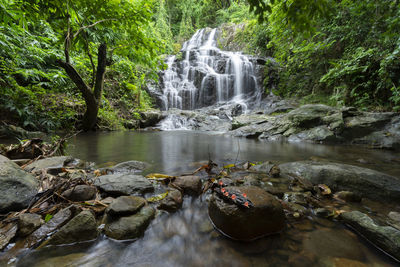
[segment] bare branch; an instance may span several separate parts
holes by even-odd
[[[70,63],[69,48],[70,48],[71,38],[70,34],[71,34],[70,20],[69,5],[69,1],[67,1],[67,22],[68,28],[67,26],[67,31],[64,43],[64,49],[65,59],[67,63]]]
[[[80,33],[81,32],[86,29],[93,27],[100,23],[107,21],[111,21],[116,20],[118,19],[102,19],[104,20],[100,20],[90,25],[81,27],[73,36],[72,39],[75,39]]]

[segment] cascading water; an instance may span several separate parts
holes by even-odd
[[[179,60],[177,56],[171,56],[167,58],[168,69],[164,73],[163,78],[163,100],[165,109],[174,108],[190,110],[223,103],[230,102],[241,105],[245,111],[247,108],[246,101],[261,95],[258,85],[254,62],[249,57],[238,52],[233,52],[223,51],[217,48],[217,40],[219,33],[217,29],[212,29],[206,28],[197,31],[189,41],[185,42],[181,51],[182,60]]]

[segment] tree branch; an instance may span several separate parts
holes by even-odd
[[[72,39],[75,39],[80,33],[81,32],[86,29],[93,27],[100,23],[107,21],[118,20],[116,19],[104,19],[99,21],[98,21],[90,25],[81,27],[73,36]]]
[[[96,78],[94,88],[94,95],[97,101],[99,101],[100,100],[104,84],[104,77],[106,69],[107,63],[107,46],[104,42],[99,46],[98,51],[98,62],[97,67]]]
[[[94,86],[95,81],[96,69],[93,59],[92,54],[90,52],[89,42],[87,37],[87,33],[85,31],[84,34],[85,44],[88,56],[89,57],[92,68],[92,79],[91,86]]]
[[[64,49],[65,59],[67,63],[70,63],[69,48],[70,48],[71,38],[70,34],[71,34],[70,20],[69,5],[69,1],[67,1],[67,31],[64,43]]]
[[[93,97],[93,95],[91,91],[89,86],[88,86],[80,75],[76,70],[70,63],[61,61],[62,60],[58,60],[57,63],[65,70],[67,74],[75,84],[81,92],[83,96],[86,101],[92,101]]]

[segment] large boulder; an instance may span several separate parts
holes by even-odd
[[[314,184],[325,184],[335,191],[351,191],[363,197],[367,197],[371,199],[375,199],[389,201],[396,201],[400,200],[400,178],[395,177],[373,170],[365,168],[344,164],[324,162],[303,161],[280,164],[279,166],[283,175],[294,174],[309,180]]]
[[[392,119],[382,130],[378,131],[374,131],[367,135],[353,140],[353,143],[360,144],[365,144],[376,148],[380,148],[398,150],[400,149],[400,115],[399,115],[392,118]]]
[[[62,193],[62,196],[72,201],[85,201],[93,199],[96,197],[97,190],[96,187],[87,185],[78,185],[68,190],[67,190]]]
[[[387,123],[391,121],[392,117],[395,116],[395,113],[374,113],[366,112],[356,116],[348,117],[344,119],[345,124],[345,128],[343,134],[346,138],[351,139],[359,137],[365,136],[384,127]]]
[[[58,156],[56,157],[52,157],[41,159],[30,164],[25,167],[25,170],[31,172],[36,172],[40,171],[44,169],[48,169],[59,168],[63,167],[69,162],[73,160],[73,158],[69,156]]]
[[[96,220],[92,212],[87,210],[81,212],[62,227],[49,239],[42,245],[54,245],[67,244],[95,239],[98,235],[97,225]]]
[[[290,136],[288,140],[289,142],[293,142],[305,140],[316,142],[325,142],[325,143],[338,141],[337,140],[337,138],[334,132],[330,130],[327,126],[323,125],[324,126],[319,126],[306,130],[294,135]]]
[[[249,208],[236,206],[236,204],[227,202],[215,194],[211,197],[208,208],[210,218],[217,229],[224,234],[233,239],[240,240],[252,240],[270,234],[280,232],[285,226],[285,218],[283,210],[279,201],[272,195],[266,192],[261,188],[253,186],[244,186],[242,187],[226,187],[227,190],[233,190],[247,194],[248,199],[254,204],[254,207]]]
[[[162,112],[154,110],[154,111],[141,112],[140,114],[141,118],[140,123],[140,127],[143,128],[157,126],[155,125],[161,121],[161,120],[165,118],[165,117],[162,113]]]
[[[320,104],[311,104],[309,105],[304,105],[296,109],[289,112],[286,117],[291,123],[291,127],[296,127],[300,129],[307,129],[322,124],[324,117],[329,116],[335,113],[336,109],[335,108]]]
[[[367,215],[358,211],[353,211],[341,214],[341,217],[345,223],[349,224],[353,228],[372,243],[391,255],[400,261],[400,231],[394,227],[388,226],[381,226],[377,224]]]
[[[144,177],[140,175],[126,174],[113,174],[101,176],[96,179],[94,184],[101,190],[112,196],[130,195],[134,195],[143,194],[147,192],[151,192],[155,189],[152,184],[149,180]]]
[[[110,217],[109,220],[106,224],[105,229],[105,233],[108,237],[113,238],[119,240],[139,238],[144,232],[154,217],[155,213],[155,209],[149,206],[145,206],[137,213],[133,215],[126,217],[121,217],[113,221]]]
[[[6,213],[10,211],[17,211],[26,208],[29,204],[32,199],[38,192],[38,183],[35,177],[21,169],[18,165],[7,158],[1,155],[0,156],[0,213]]]

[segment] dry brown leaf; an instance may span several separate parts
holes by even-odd
[[[321,191],[321,194],[325,196],[327,195],[331,195],[332,193],[331,189],[326,185],[324,184],[319,184],[318,187]]]

